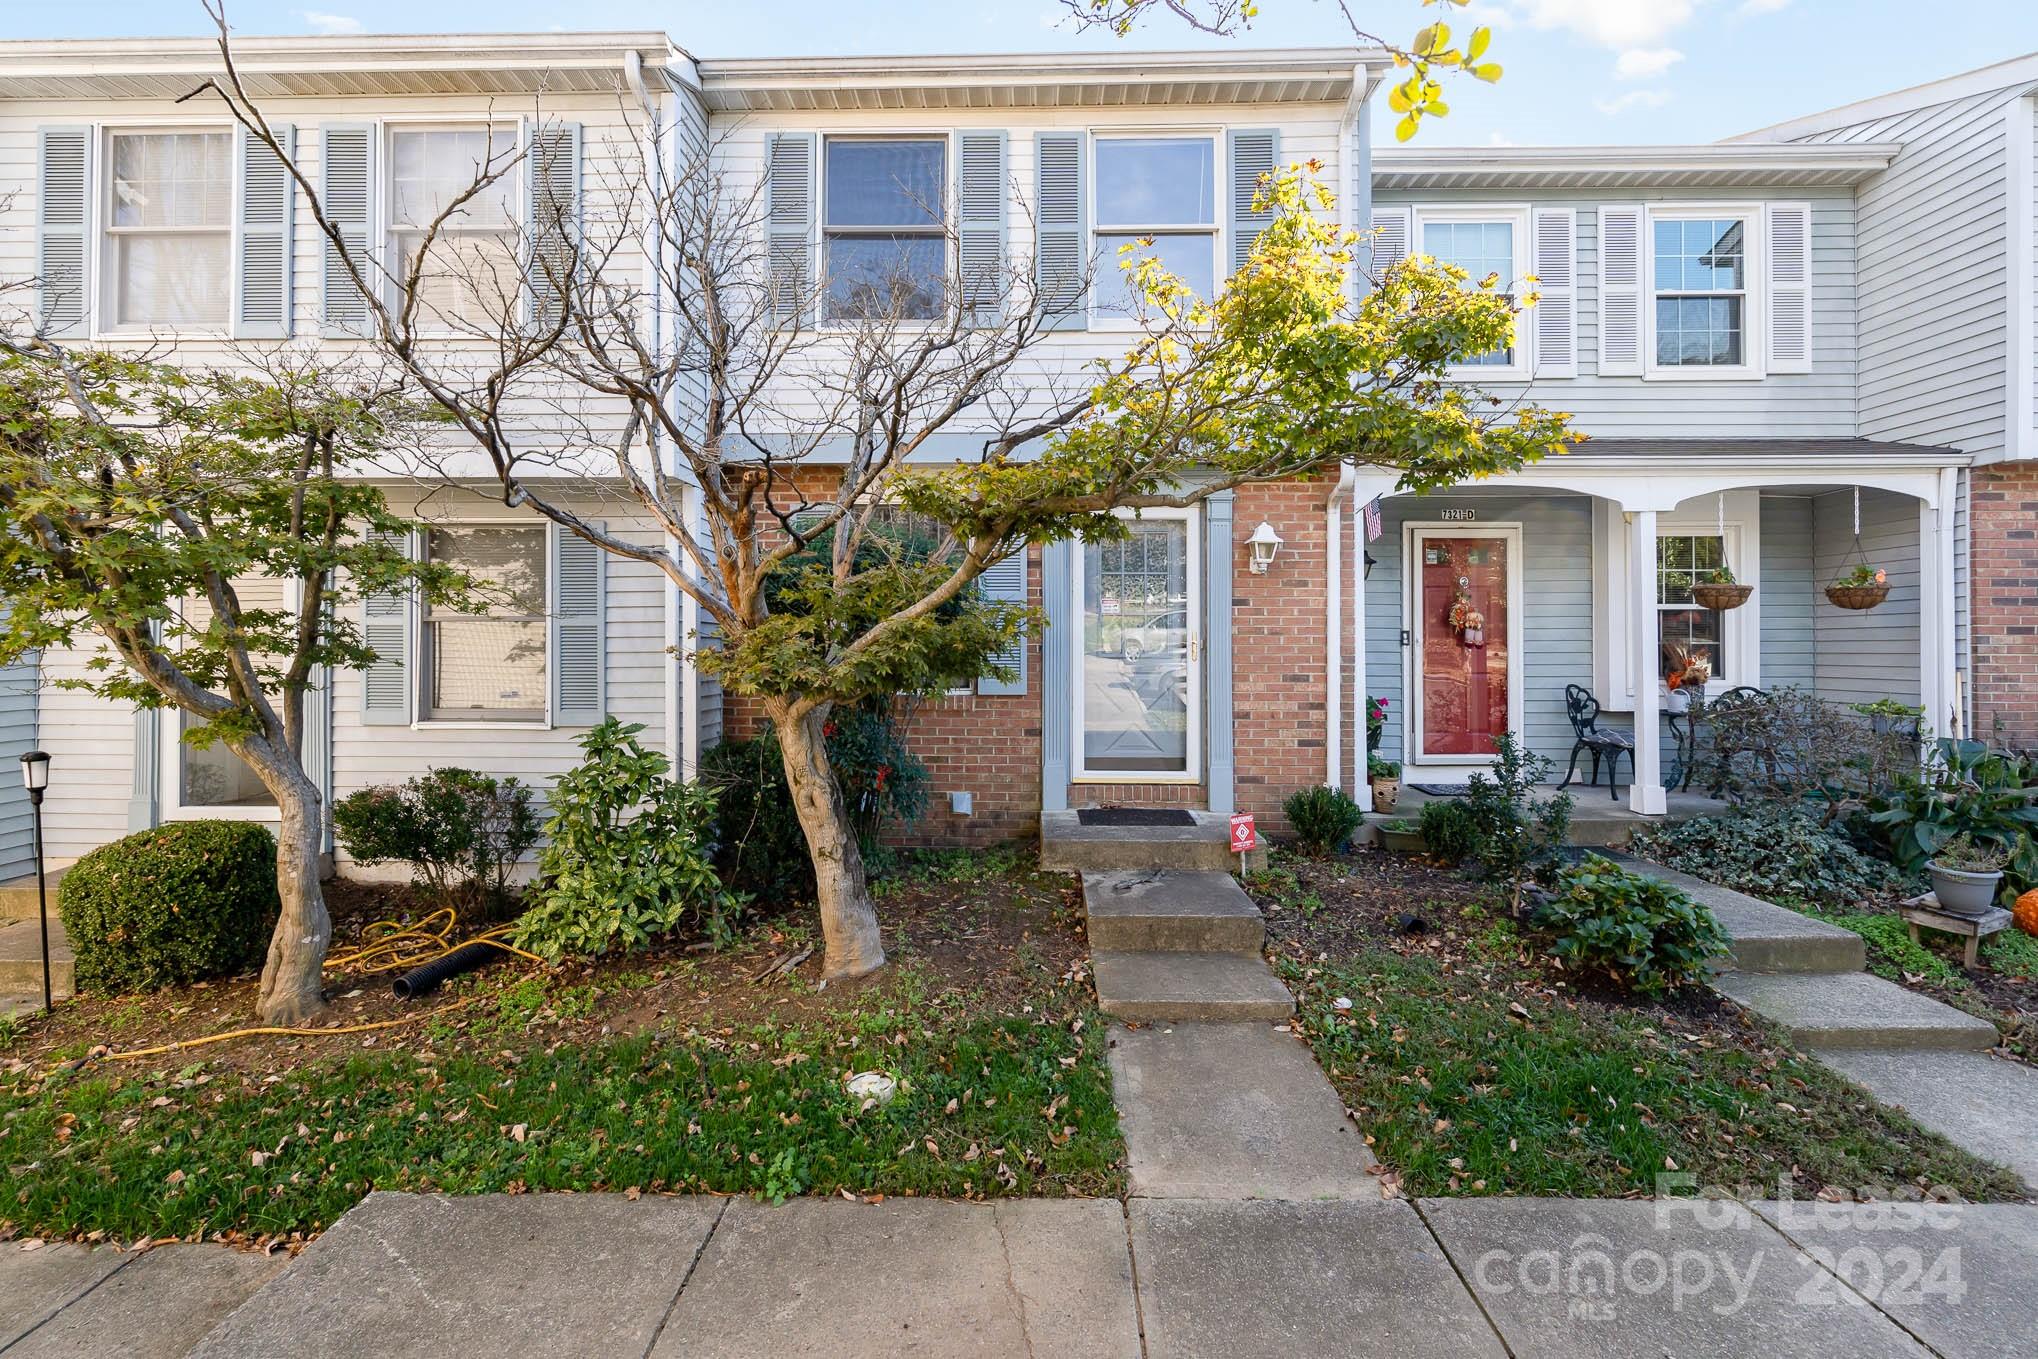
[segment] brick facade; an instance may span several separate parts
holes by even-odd
[[[1981,739],[2027,748],[2038,747],[2038,461],[1975,468],[1972,473],[1970,527],[1973,734]]]

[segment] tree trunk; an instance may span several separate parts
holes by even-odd
[[[319,873],[322,822],[318,790],[294,760],[252,742],[249,749],[240,752],[276,798],[281,818],[277,843],[277,878],[281,910],[261,975],[257,1004],[258,1017],[268,1024],[295,1025],[314,1017],[325,1008],[322,986],[323,963],[331,941],[331,923],[323,897]]]
[[[795,719],[786,712],[772,711],[789,789],[807,843],[816,878],[818,906],[825,940],[824,977],[828,979],[859,977],[882,967],[885,961],[874,905],[868,891],[866,872],[843,797],[826,753],[823,712],[809,712]]]

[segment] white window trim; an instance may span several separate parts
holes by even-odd
[[[1648,381],[1749,381],[1766,377],[1768,335],[1767,320],[1768,271],[1766,204],[1759,203],[1685,203],[1644,205],[1642,232],[1642,324],[1643,378]],[[1736,217],[1743,221],[1745,245],[1743,364],[1729,367],[1661,365],[1657,362],[1655,228],[1657,222]]]
[[[159,819],[163,821],[224,820],[259,822],[280,822],[280,809],[275,806],[243,806],[212,804],[186,804],[182,799],[182,758],[188,747],[183,740],[184,710],[171,705],[161,710],[165,719],[158,723],[158,745]],[[302,582],[295,578],[285,578],[283,608],[295,611],[299,607],[302,597]],[[323,699],[323,694],[316,690],[307,690],[306,705]],[[176,605],[182,618],[182,600]]]
[[[1210,126],[1162,127],[1113,126],[1089,129],[1084,191],[1090,207],[1087,248],[1096,265],[1086,305],[1090,330],[1108,332],[1142,332],[1149,327],[1137,317],[1112,315],[1100,309],[1098,280],[1107,270],[1119,272],[1118,257],[1101,258],[1099,240],[1107,234],[1206,235],[1211,242],[1213,287],[1221,291],[1228,277],[1223,263],[1229,259],[1228,216],[1224,187],[1228,184],[1227,143],[1223,128]],[[1099,143],[1114,140],[1154,140],[1208,140],[1213,146],[1212,223],[1105,223],[1095,210],[1099,200],[1096,190]]]
[[[1603,499],[1594,501],[1594,692],[1606,709],[1616,712],[1632,711],[1635,699],[1630,617],[1629,526],[1619,506]],[[1705,691],[1711,696],[1737,686],[1761,686],[1761,493],[1758,488],[1725,491],[1725,520],[1728,560],[1740,582],[1758,586],[1746,603],[1726,613],[1723,635],[1732,669],[1725,675],[1714,674]],[[1683,502],[1676,510],[1658,514],[1658,537],[1720,534],[1719,511],[1714,495],[1708,493]],[[1668,692],[1658,675],[1659,711]]]
[[[88,172],[97,181],[88,185],[93,243],[87,291],[94,340],[129,341],[143,337],[169,342],[219,340],[229,337],[240,286],[242,196],[244,189],[230,121],[142,121],[114,120],[95,123],[92,162]],[[218,327],[171,328],[160,326],[116,324],[112,316],[118,291],[113,285],[115,228],[111,227],[113,190],[112,147],[116,135],[173,135],[183,133],[227,134],[229,141],[229,173],[231,180],[227,228],[229,281],[228,320]]]
[[[1185,524],[1187,601],[1189,628],[1186,698],[1185,771],[1177,772],[1110,770],[1092,771],[1085,768],[1084,649],[1080,642],[1072,648],[1072,690],[1070,782],[1076,784],[1164,785],[1194,785],[1204,781],[1202,730],[1207,716],[1203,672],[1204,615],[1209,607],[1203,561],[1203,523],[1198,508],[1114,511],[1120,519],[1179,520]],[[1072,544],[1069,595],[1073,618],[1080,625],[1084,587],[1085,552],[1081,543]]]
[[[1457,205],[1417,205],[1413,210],[1410,233],[1411,254],[1423,254],[1423,230],[1427,224],[1478,224],[1505,223],[1513,227],[1515,278],[1503,282],[1501,291],[1517,297],[1529,289],[1525,282],[1534,254],[1530,209],[1526,204],[1495,207],[1473,204]],[[1536,366],[1535,325],[1526,322],[1532,313],[1525,311],[1517,315],[1513,362],[1506,365],[1451,365],[1447,372],[1452,379],[1473,384],[1491,382],[1527,382],[1533,378]]]
[[[508,236],[514,249],[522,251],[527,225],[524,219],[523,129],[519,121],[497,117],[443,114],[382,120],[377,124],[374,174],[370,191],[375,201],[371,212],[379,227],[379,257],[386,262],[390,305],[400,299],[402,258],[394,240],[399,231],[422,229],[396,223],[394,213],[395,135],[407,132],[459,131],[508,131],[519,159],[498,184],[508,196],[509,216],[504,227],[457,226],[449,221],[440,232],[440,241],[463,236]],[[434,322],[421,308],[416,322],[419,333],[438,337],[473,338],[470,324]]]
[[[1403,648],[1402,762],[1405,782],[1422,781],[1425,771],[1436,771],[1444,783],[1455,783],[1457,775],[1493,766],[1498,756],[1421,754],[1420,660],[1423,646],[1423,611],[1419,602],[1422,578],[1417,548],[1422,537],[1484,537],[1504,541],[1508,554],[1508,645],[1510,661],[1508,679],[1509,731],[1519,738],[1525,734],[1525,617],[1528,606],[1525,587],[1524,526],[1520,521],[1445,522],[1408,520],[1402,524],[1402,561],[1401,608],[1408,643]]]
[[[958,206],[959,149],[954,130],[870,127],[817,130],[813,179],[814,198],[809,246],[818,284],[825,284],[827,275],[827,244],[831,229],[827,221],[828,145],[838,141],[940,141],[944,147],[942,223],[936,228],[839,228],[844,234],[875,233],[899,230],[944,237],[943,314],[920,320],[906,319],[891,323],[900,331],[910,333],[945,324],[948,309],[956,305]],[[845,335],[859,328],[857,320],[829,318],[826,291],[824,287],[815,298],[813,331]]]
[[[508,528],[535,529],[543,534],[546,569],[545,635],[545,668],[541,714],[534,718],[481,717],[472,719],[430,716],[426,605],[411,592],[408,623],[411,637],[411,687],[414,730],[502,730],[527,732],[553,729],[556,725],[553,712],[554,668],[552,619],[556,616],[556,573],[551,569],[552,535],[559,530],[547,520],[534,525],[510,519],[461,518],[426,522],[416,531],[418,560],[429,561],[429,540],[432,530],[456,530],[480,528]]]

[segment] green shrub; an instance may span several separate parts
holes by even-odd
[[[1285,800],[1283,809],[1301,847],[1312,853],[1322,854],[1340,851],[1346,847],[1352,834],[1363,821],[1363,812],[1356,802],[1341,789],[1319,786],[1298,791]]]
[[[516,924],[515,944],[553,961],[565,956],[595,956],[613,948],[636,949],[676,927],[691,911],[718,940],[729,932],[729,917],[742,903],[725,890],[710,861],[707,841],[715,810],[715,794],[704,786],[669,779],[667,758],[644,748],[634,737],[642,728],[609,718],[582,738],[585,761],[555,784],[531,904]]]
[[[513,777],[501,779],[463,769],[445,767],[408,780],[402,787],[382,786],[362,790],[336,802],[333,809],[336,839],[360,863],[401,862],[410,864],[415,882],[439,904],[485,920],[502,918],[510,902],[509,881],[520,858],[536,843],[538,831],[529,788]]]
[[[59,911],[76,959],[76,981],[81,992],[104,993],[153,990],[237,972],[258,959],[279,915],[275,840],[264,826],[244,821],[210,820],[172,823],[113,842],[81,857],[64,875],[59,890]]]
[[[1728,950],[1728,940],[1710,911],[1683,893],[1654,878],[1630,871],[1601,856],[1589,854],[1581,864],[1556,873],[1549,898],[1536,914],[1536,926],[1551,937],[1551,954],[1568,966],[1600,971],[1643,994],[1658,994],[1705,978],[1710,960]]]
[[[1637,832],[1631,852],[1660,864],[1757,897],[1829,907],[1846,905],[1899,888],[1900,877],[1890,865],[1864,853],[1844,836],[1826,828],[1821,819],[1802,807],[1774,804],[1751,804],[1721,815],[1703,817]]]
[[[2038,761],[2007,753],[1990,751],[1983,741],[1940,739],[1923,769],[1906,773],[1886,796],[1872,800],[1871,824],[1900,867],[1914,874],[1955,836],[1966,835],[1975,845],[1998,847],[2007,856],[2002,895],[2007,900],[2038,885]]]
[[[1418,822],[1427,852],[1454,864],[1477,856],[1481,843],[1477,825],[1463,800],[1456,798],[1438,798],[1425,803],[1420,809]]]

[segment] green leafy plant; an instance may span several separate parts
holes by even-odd
[[[1496,751],[1491,776],[1476,772],[1469,777],[1463,803],[1471,841],[1471,853],[1486,876],[1506,885],[1512,914],[1519,915],[1523,889],[1531,878],[1557,864],[1567,838],[1574,801],[1567,793],[1539,800],[1532,795],[1536,784],[1548,779],[1553,771],[1549,761],[1531,752],[1513,733],[1504,733],[1495,739]]]
[[[1551,938],[1550,953],[1566,966],[1601,972],[1643,994],[1658,994],[1704,979],[1711,960],[1727,952],[1728,939],[1709,910],[1660,880],[1626,869],[1599,855],[1589,855],[1582,863],[1557,873],[1549,896],[1536,913],[1535,926]]]
[[[1283,809],[1301,847],[1310,853],[1323,854],[1341,851],[1347,846],[1353,833],[1363,821],[1363,811],[1353,799],[1341,789],[1319,786],[1298,791],[1285,800]]]
[[[1867,854],[1804,807],[1773,803],[1749,803],[1722,814],[1644,829],[1635,835],[1630,848],[1639,856],[1720,885],[1769,900],[1821,906],[1848,904],[1898,889],[1902,881],[1890,864]]]
[[[442,768],[408,780],[404,785],[366,788],[334,803],[333,814],[336,838],[352,858],[364,864],[396,861],[410,864],[415,882],[438,903],[484,920],[501,919],[512,900],[508,884],[519,860],[537,842],[538,830],[530,788],[513,777],[500,779],[460,768]]]
[[[100,993],[152,990],[234,973],[256,961],[279,912],[274,838],[264,826],[244,821],[209,820],[172,823],[131,835],[88,853],[69,868],[59,886],[59,911],[76,959],[76,980],[81,991]]]
[[[1886,572],[1864,563],[1856,566],[1846,573],[1836,578],[1832,583],[1833,587],[1846,588],[1862,588],[1885,583],[1887,579]]]
[[[530,906],[519,919],[514,942],[548,959],[602,954],[613,948],[638,949],[694,914],[713,937],[724,935],[742,902],[727,891],[714,870],[707,846],[715,809],[715,793],[703,785],[670,779],[668,760],[635,740],[642,727],[609,718],[582,737],[583,763],[556,781]]]
[[[1900,867],[1915,874],[1952,839],[1963,834],[1976,845],[1990,845],[2006,851],[2004,889],[2010,896],[2038,886],[2038,766],[2029,758],[1990,751],[1983,742],[1940,738],[1923,768],[1904,775],[1887,796],[1873,803],[1869,821]]]
[[[1941,868],[1963,872],[1984,874],[2004,871],[2013,856],[2011,847],[1998,842],[1976,842],[1970,834],[1963,832],[1947,840],[1932,856],[1929,862]]]
[[[1369,755],[1367,759],[1368,780],[1391,779],[1399,779],[1403,770],[1400,763]]]
[[[1739,583],[1732,570],[1729,566],[1723,564],[1707,570],[1701,577],[1701,583],[1707,584],[1734,585]]]
[[[1896,718],[1917,718],[1922,716],[1924,709],[1922,705],[1905,704],[1889,697],[1884,697],[1873,701],[1855,703],[1847,705],[1855,712],[1865,716]]]
[[[1403,820],[1399,828],[1420,829],[1427,852],[1452,863],[1458,863],[1477,856],[1481,842],[1478,826],[1461,798],[1437,798],[1424,804],[1418,814],[1418,823],[1412,825]]]

